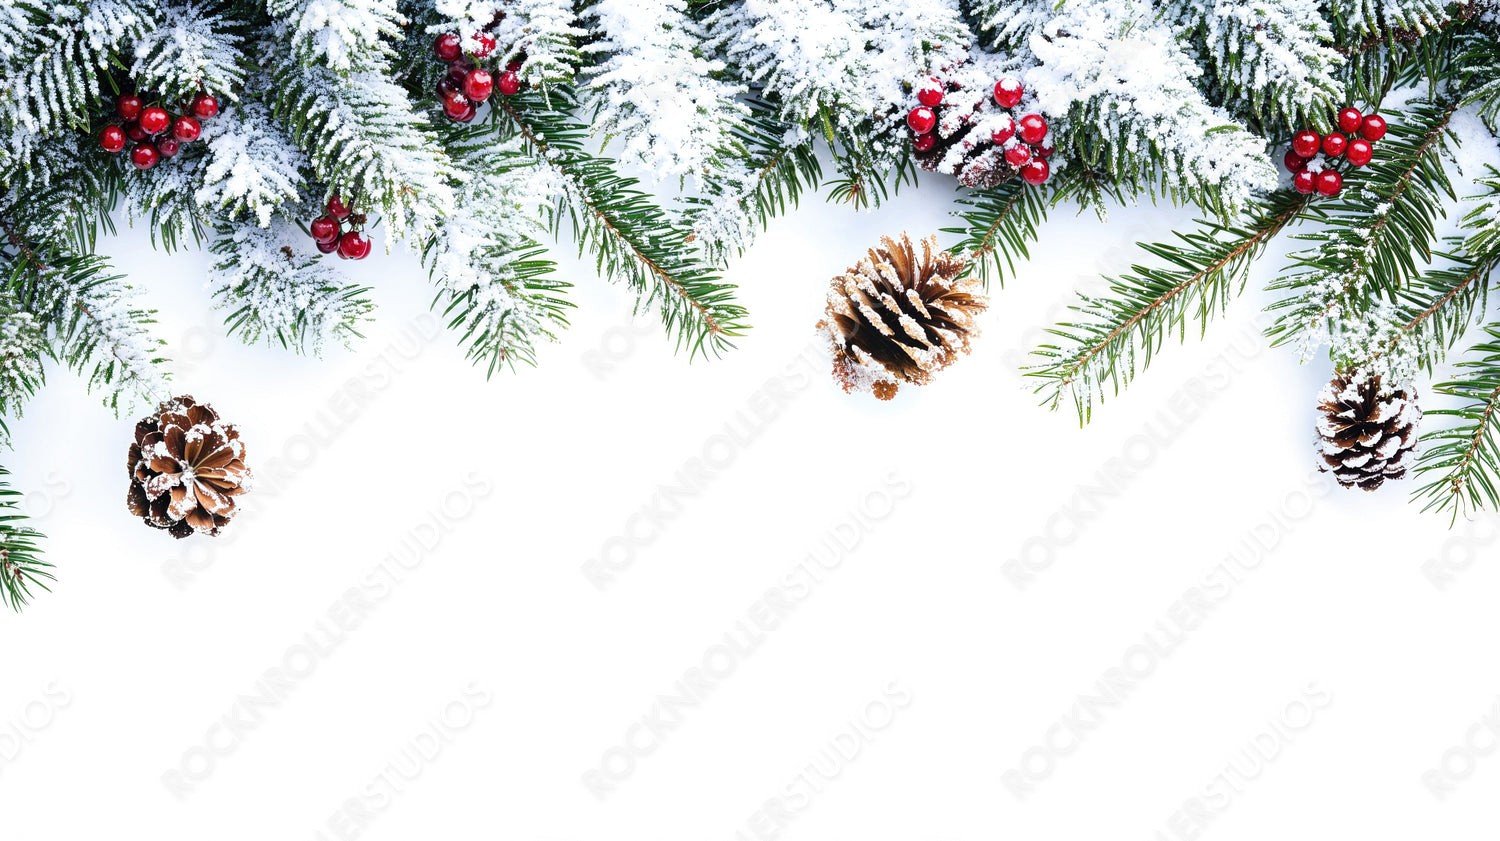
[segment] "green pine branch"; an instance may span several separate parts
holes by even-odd
[[[504,140],[519,135],[534,152],[548,162],[561,177],[565,188],[552,217],[555,235],[565,215],[571,222],[581,253],[593,252],[597,270],[608,279],[621,278],[638,295],[638,308],[658,307],[666,330],[675,338],[679,349],[686,344],[692,356],[723,353],[746,328],[744,308],[734,302],[734,286],[723,282],[701,258],[690,233],[677,227],[633,179],[616,174],[612,161],[588,155],[584,150],[589,130],[569,116],[577,101],[571,86],[557,85],[544,96],[534,91],[499,102],[495,110]]]
[[[744,101],[752,114],[732,132],[733,140],[719,168],[704,175],[701,195],[686,197],[682,221],[713,264],[723,266],[732,255],[742,255],[758,230],[764,230],[771,220],[797,206],[804,191],[818,189],[824,176],[810,136],[775,118],[775,106],[758,98],[749,98]]]
[[[1012,179],[990,189],[969,191],[955,201],[967,210],[954,211],[964,225],[942,229],[944,233],[957,234],[962,238],[948,250],[969,260],[971,272],[976,272],[986,288],[993,282],[1003,287],[1006,277],[1015,275],[1017,261],[1029,259],[1028,243],[1035,242],[1039,225],[1045,221],[1048,202],[1043,189],[1027,185],[1019,179]]]
[[[1294,341],[1321,341],[1325,335],[1339,335],[1343,320],[1360,321],[1381,298],[1396,304],[1400,291],[1420,275],[1422,265],[1431,261],[1436,240],[1436,221],[1443,217],[1443,196],[1457,200],[1441,155],[1451,138],[1449,124],[1459,104],[1451,101],[1439,104],[1420,102],[1387,117],[1390,127],[1374,162],[1350,173],[1339,199],[1318,201],[1328,225],[1322,230],[1299,237],[1317,245],[1296,255],[1292,272],[1273,282],[1269,288],[1289,293],[1271,308],[1284,312],[1267,332],[1277,346]]]
[[[1273,195],[1237,226],[1205,221],[1201,230],[1177,234],[1182,243],[1141,244],[1143,249],[1166,263],[1158,267],[1132,266],[1133,273],[1111,281],[1110,295],[1100,297],[1081,295],[1072,308],[1087,320],[1061,323],[1049,331],[1061,340],[1033,351],[1045,361],[1027,375],[1042,379],[1037,391],[1052,410],[1071,394],[1082,424],[1091,420],[1093,402],[1118,393],[1149,365],[1172,331],[1184,341],[1189,320],[1198,323],[1201,332],[1244,288],[1251,264],[1265,249],[1269,241],[1309,210],[1308,198],[1284,190]]]
[[[35,589],[50,590],[46,582],[55,580],[51,564],[40,559],[37,541],[42,535],[25,525],[27,518],[20,505],[25,496],[6,482],[0,479],[0,601],[17,612],[28,603]],[[0,478],[11,474],[0,466]],[[0,431],[5,427],[0,419]]]
[[[1489,339],[1475,346],[1470,352],[1482,356],[1458,363],[1458,376],[1433,388],[1435,392],[1465,401],[1457,408],[1428,409],[1426,415],[1456,418],[1456,426],[1422,435],[1425,448],[1416,465],[1415,472],[1427,482],[1413,493],[1415,499],[1424,500],[1424,511],[1450,511],[1454,521],[1465,512],[1483,509],[1500,510],[1500,392],[1500,324],[1486,327]]]

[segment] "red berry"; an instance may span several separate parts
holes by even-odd
[[[992,130],[991,138],[992,142],[998,145],[1002,145],[1015,135],[1016,127],[1015,121],[1007,115],[1002,115],[1002,118],[996,122],[996,128]]]
[[[455,93],[461,93],[461,84],[450,76],[445,76],[437,82],[435,89],[437,95],[440,100],[445,99],[449,96]]]
[[[219,104],[214,96],[207,94],[199,94],[193,101],[191,109],[195,117],[201,120],[211,119],[219,114]]]
[[[123,120],[130,121],[138,119],[144,106],[143,100],[137,95],[131,94],[120,97],[116,104],[116,112]]]
[[[466,60],[461,60],[450,63],[448,77],[461,87],[463,81],[470,70],[474,69],[474,66]]]
[[[144,170],[151,168],[158,162],[160,156],[158,150],[150,144],[140,144],[132,149],[130,155],[131,162],[137,169]]]
[[[1317,154],[1321,146],[1322,137],[1313,131],[1305,130],[1294,135],[1291,146],[1293,152],[1304,158],[1311,158]]]
[[[491,54],[495,48],[497,43],[495,37],[482,33],[476,33],[471,37],[475,44],[472,50],[473,54],[478,57],[485,57]]]
[[[488,71],[481,69],[474,69],[467,74],[463,83],[463,92],[471,101],[482,102],[488,99],[494,87],[493,79]]]
[[[911,130],[918,134],[924,134],[931,131],[936,123],[936,116],[933,110],[925,106],[919,106],[908,113],[906,121]]]
[[[110,153],[117,153],[123,150],[127,141],[127,136],[124,130],[116,125],[107,125],[100,131],[99,140],[101,148]]]
[[[471,122],[476,117],[478,109],[475,104],[465,99],[465,108],[460,112],[449,116],[455,121],[466,124]]]
[[[996,103],[1003,108],[1010,108],[1018,105],[1024,95],[1024,89],[1021,83],[1014,79],[1007,77],[997,81],[994,87],[993,94]]]
[[[521,84],[520,79],[516,71],[508,70],[500,74],[497,83],[497,87],[500,94],[508,96],[516,94],[520,90]]]
[[[349,216],[352,212],[351,208],[343,203],[340,195],[334,194],[327,200],[326,207],[328,214],[336,218],[341,220]]]
[[[514,72],[518,73],[522,67],[522,62],[519,60],[512,60],[506,65],[506,70],[510,72]]]
[[[154,144],[162,157],[174,157],[180,150],[181,142],[173,137],[163,137],[156,140]]]
[[[139,125],[148,135],[155,135],[166,129],[171,121],[169,115],[164,109],[152,106],[144,109],[141,113],[139,119]]]
[[[1367,139],[1357,138],[1349,142],[1346,151],[1346,157],[1351,164],[1357,167],[1363,167],[1373,159],[1373,146]]]
[[[338,252],[343,258],[358,260],[364,259],[368,255],[372,244],[357,231],[350,231],[342,234],[338,241]]]
[[[1030,144],[1037,144],[1043,141],[1047,132],[1047,124],[1041,116],[1035,114],[1031,114],[1022,117],[1019,123],[1018,134],[1022,140]]]
[[[197,139],[201,134],[201,125],[194,117],[182,116],[175,121],[172,132],[173,136],[181,142],[190,142]]]
[[[1384,137],[1387,131],[1387,122],[1377,114],[1371,114],[1364,117],[1359,129],[1360,136],[1373,143]]]
[[[1030,147],[1018,143],[1006,149],[1004,153],[1004,157],[1007,163],[1014,167],[1021,167],[1032,161],[1032,156]]]
[[[930,132],[925,134],[917,135],[913,140],[913,148],[919,152],[925,152],[933,148],[936,144],[937,140],[935,135]]]
[[[1342,184],[1342,177],[1336,170],[1326,169],[1317,174],[1315,182],[1317,192],[1321,195],[1328,197],[1335,196],[1340,192]]]
[[[927,87],[918,91],[917,98],[921,105],[932,107],[936,107],[941,103],[944,96],[943,90],[938,87]]]
[[[332,243],[339,239],[340,233],[340,222],[332,216],[322,216],[313,220],[309,227],[311,236],[317,243]]]
[[[461,91],[456,91],[445,96],[442,104],[445,115],[454,120],[460,119],[473,105]]]
[[[339,245],[338,239],[336,236],[335,239],[327,243],[315,241],[315,245],[320,252],[325,254],[333,252],[337,250]]]
[[[1323,138],[1322,147],[1322,151],[1327,155],[1331,157],[1337,157],[1343,154],[1347,146],[1347,139],[1344,135],[1337,133],[1330,133]]]
[[[124,129],[127,136],[131,141],[139,142],[145,140],[148,136],[146,132],[142,129],[137,122],[130,122],[125,124]]]
[[[1313,192],[1315,185],[1315,174],[1309,170],[1303,169],[1295,174],[1293,180],[1293,186],[1296,191],[1302,194],[1309,194]]]
[[[1050,166],[1046,160],[1038,158],[1031,161],[1023,166],[1020,171],[1021,178],[1028,184],[1035,186],[1045,183],[1050,175]]]
[[[1036,145],[1034,148],[1034,152],[1037,157],[1044,158],[1049,158],[1056,149],[1052,146]]]
[[[1340,131],[1346,134],[1351,134],[1357,132],[1362,123],[1363,116],[1359,110],[1351,107],[1342,110],[1338,113],[1337,122]]]
[[[1284,157],[1284,164],[1288,170],[1293,173],[1297,173],[1302,171],[1307,167],[1308,159],[1299,155],[1293,150],[1288,150]]]
[[[460,36],[456,33],[443,33],[436,38],[433,45],[434,52],[439,59],[450,62],[460,57],[462,53],[462,42]]]

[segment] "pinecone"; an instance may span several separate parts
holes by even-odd
[[[196,403],[192,397],[184,395],[161,404],[154,413],[138,422],[127,466],[132,479],[127,502],[131,513],[142,517],[148,526],[166,529],[176,538],[184,538],[197,532],[216,536],[236,513],[235,497],[246,491],[250,473],[244,461],[245,450],[234,425],[222,422],[213,408]]]
[[[1347,488],[1358,486],[1368,491],[1376,490],[1388,479],[1404,478],[1414,454],[1421,414],[1414,389],[1395,389],[1382,393],[1380,376],[1362,376],[1357,372],[1340,372],[1319,394],[1319,408],[1323,415],[1317,422],[1320,470],[1334,474],[1340,484]]]
[[[869,250],[869,258],[833,280],[827,300],[827,317],[816,326],[830,344],[834,359],[833,374],[846,392],[868,389],[880,400],[892,399],[901,383],[923,384],[969,349],[970,335],[977,335],[976,316],[988,307],[987,299],[977,293],[978,280],[964,276],[965,260],[937,249],[935,236],[922,241],[920,260],[906,233],[898,240],[882,237],[884,247]]]

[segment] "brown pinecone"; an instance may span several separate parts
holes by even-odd
[[[211,406],[197,404],[191,396],[181,396],[161,404],[154,413],[138,422],[127,465],[132,479],[128,497],[128,509],[152,527],[167,529],[175,538],[184,538],[196,532],[214,535],[236,514],[235,497],[243,493],[251,474],[244,461],[245,451],[235,426],[221,421]]]
[[[1317,423],[1320,470],[1334,474],[1339,483],[1348,489],[1357,486],[1369,491],[1377,490],[1387,479],[1403,479],[1413,458],[1421,415],[1414,390],[1396,389],[1383,393],[1379,376],[1365,377],[1356,372],[1340,372],[1319,394],[1319,408],[1323,415]]]
[[[829,343],[834,357],[833,375],[846,392],[868,389],[882,401],[894,397],[900,383],[922,384],[969,349],[970,335],[977,335],[976,317],[989,306],[986,298],[977,293],[978,280],[963,276],[965,260],[937,248],[935,236],[922,241],[920,259],[906,233],[898,240],[882,237],[883,247],[869,250],[869,257],[833,280],[827,299],[827,317],[817,325]]]

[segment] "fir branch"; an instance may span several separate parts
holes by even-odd
[[[0,602],[18,611],[28,603],[33,594],[33,588],[49,591],[47,581],[56,580],[51,571],[53,565],[39,558],[37,540],[43,536],[23,523],[28,519],[21,506],[25,495],[0,478]],[[0,477],[11,475],[0,466]],[[0,431],[5,427],[0,420]]]
[[[704,175],[702,195],[684,198],[683,223],[693,231],[690,238],[700,243],[710,262],[723,266],[732,254],[743,254],[753,241],[757,229],[764,230],[770,220],[797,205],[804,190],[816,190],[824,177],[809,133],[774,119],[774,106],[757,98],[745,100],[752,115],[734,130],[729,152],[717,170]]]
[[[468,178],[457,190],[455,213],[446,220],[423,250],[423,260],[442,289],[435,304],[445,302],[444,313],[451,328],[461,331],[468,359],[488,364],[487,377],[503,367],[514,369],[517,361],[535,365],[537,342],[556,338],[555,331],[567,325],[565,310],[572,305],[563,295],[572,285],[554,276],[555,267],[537,240],[548,231],[545,221],[553,211],[556,198],[566,188],[555,169],[527,154],[519,137],[498,145],[483,135],[449,149]]]
[[[1368,344],[1386,342],[1399,290],[1419,276],[1417,256],[1429,262],[1433,253],[1436,220],[1443,215],[1440,194],[1456,199],[1440,155],[1449,139],[1448,125],[1458,104],[1451,102],[1444,104],[1416,103],[1403,113],[1391,115],[1389,134],[1382,142],[1379,159],[1352,174],[1337,202],[1320,202],[1329,223],[1326,229],[1301,237],[1317,245],[1295,256],[1294,270],[1269,286],[1291,292],[1271,308],[1285,311],[1268,331],[1276,346],[1298,341],[1305,360],[1321,345],[1330,344],[1340,367],[1374,356]],[[1395,382],[1411,373],[1393,371]]]
[[[943,228],[944,233],[958,234],[962,239],[948,250],[969,260],[969,271],[977,273],[986,289],[993,281],[1003,287],[1006,276],[1015,274],[1017,260],[1029,259],[1028,243],[1036,241],[1038,226],[1046,219],[1047,201],[1041,188],[1028,186],[1019,179],[1012,179],[992,189],[967,192],[956,202],[969,210],[954,212],[964,221],[961,227]]]
[[[1331,46],[1332,31],[1315,0],[1278,0],[1274,2],[1244,2],[1240,0],[1169,0],[1159,8],[1162,18],[1174,21],[1179,32],[1197,45],[1200,59],[1216,83],[1217,91],[1235,112],[1267,133],[1284,134],[1312,123],[1322,124],[1344,100],[1344,86],[1335,74],[1344,61]]]
[[[1459,374],[1454,379],[1434,387],[1435,392],[1465,401],[1461,407],[1429,409],[1425,415],[1454,417],[1459,422],[1454,427],[1425,434],[1421,439],[1425,447],[1414,470],[1428,482],[1414,492],[1414,499],[1425,499],[1424,510],[1450,511],[1453,520],[1470,510],[1500,509],[1500,391],[1500,324],[1485,328],[1490,340],[1477,344],[1470,352],[1483,356],[1458,363]]]
[[[158,355],[163,343],[149,335],[146,328],[154,322],[154,312],[128,307],[133,291],[120,282],[121,275],[104,276],[109,264],[100,256],[62,253],[56,249],[44,260],[5,217],[0,217],[0,226],[19,259],[11,259],[8,293],[16,308],[27,311],[49,328],[56,342],[50,352],[87,379],[88,389],[105,388],[104,403],[118,413],[122,409],[121,400],[129,391],[158,402],[165,392],[165,380],[159,367],[166,360]]]
[[[307,156],[318,179],[354,202],[358,211],[378,210],[392,234],[424,240],[452,207],[453,197],[449,181],[455,173],[446,155],[438,148],[424,116],[418,112],[402,87],[389,79],[381,69],[363,70],[342,78],[321,65],[304,66],[278,44],[267,58],[277,89],[270,104],[272,113]]]
[[[25,403],[44,382],[44,372],[41,362],[48,349],[43,325],[30,313],[16,307],[9,294],[0,296],[0,418],[20,416]],[[4,421],[0,420],[0,444],[8,443]]]
[[[1174,329],[1184,341],[1189,320],[1196,321],[1205,332],[1209,322],[1243,291],[1250,264],[1266,247],[1268,242],[1309,209],[1309,200],[1303,196],[1285,191],[1274,194],[1257,212],[1235,227],[1205,220],[1202,230],[1178,235],[1183,244],[1142,244],[1144,250],[1169,264],[1165,267],[1132,266],[1134,273],[1111,281],[1111,298],[1082,295],[1072,308],[1089,319],[1083,322],[1061,323],[1051,330],[1063,343],[1044,345],[1034,352],[1046,361],[1028,374],[1043,380],[1037,390],[1050,408],[1057,409],[1066,394],[1071,394],[1082,424],[1091,420],[1093,401],[1106,397],[1106,383],[1116,395],[1148,366]]]
[[[404,19],[399,13],[396,0],[266,0],[266,11],[283,22],[281,37],[291,43],[291,53],[299,64],[325,66],[335,77],[345,77],[356,71],[382,69],[394,53],[386,39],[399,40]]]
[[[211,250],[222,258],[212,267],[208,285],[217,309],[227,311],[225,321],[230,333],[249,343],[264,339],[300,353],[316,353],[329,344],[349,345],[373,309],[368,287],[351,284],[325,261],[307,253],[307,234],[281,221],[267,228],[221,221]]]
[[[494,40],[497,48],[488,55],[502,66],[518,60],[523,63],[518,72],[524,82],[545,92],[555,85],[571,84],[574,80],[580,60],[577,43],[589,34],[578,26],[574,4],[568,0],[433,0],[434,9],[448,20],[429,25],[428,32],[434,34],[456,30],[466,51],[474,54],[479,47],[481,37]]]
[[[207,212],[221,214],[227,218],[252,217],[260,227],[270,226],[273,212],[284,203],[297,201],[304,185],[303,169],[309,165],[306,156],[281,129],[263,102],[247,99],[238,105],[228,108],[205,128],[204,136],[207,152],[201,171],[201,183],[194,195],[195,202]],[[269,86],[267,76],[257,76]]]
[[[496,104],[504,137],[519,136],[555,169],[564,185],[554,217],[554,233],[564,214],[571,220],[581,251],[593,250],[597,269],[607,278],[621,277],[638,294],[638,308],[659,307],[664,326],[695,357],[700,353],[722,354],[745,329],[745,309],[733,302],[734,286],[723,282],[698,259],[687,232],[675,227],[638,187],[637,180],[617,175],[610,161],[586,155],[581,147],[588,130],[567,116],[576,100],[570,88],[558,86],[549,94],[551,103],[565,106],[554,111],[539,93],[512,97]]]
[[[167,103],[188,103],[193,95],[203,91],[232,99],[245,80],[244,67],[248,62],[241,48],[245,23],[215,12],[214,3],[189,1],[162,3],[158,24],[134,43],[135,60],[129,73],[139,90],[157,91]]]

